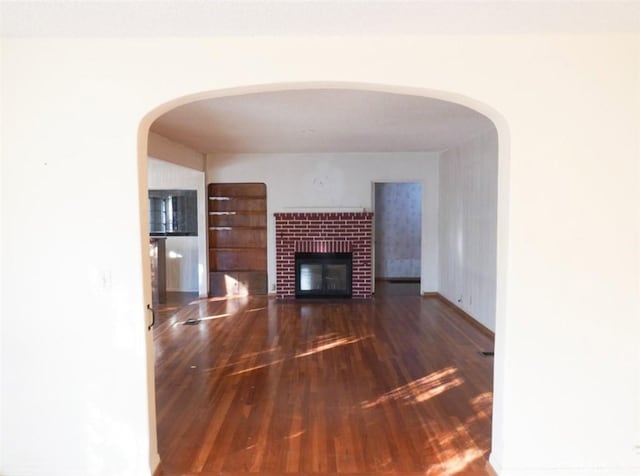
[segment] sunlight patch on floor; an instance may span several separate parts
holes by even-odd
[[[282,363],[286,359],[277,359],[277,360],[270,362],[258,365],[237,371],[229,374],[228,376],[235,376],[240,375],[258,370],[265,368]]]
[[[312,348],[307,351],[296,354],[295,357],[296,358],[306,357],[317,353],[322,352],[333,349],[339,347],[356,343],[363,340],[368,337],[327,337],[317,344]]]
[[[425,476],[431,476],[454,475],[463,471],[472,464],[484,457],[484,452],[477,448],[471,448],[461,452],[453,451],[451,455],[446,460],[441,463],[431,466]]]
[[[296,432],[286,437],[286,439],[293,439],[301,437],[305,432],[305,430],[301,430],[301,431]]]
[[[471,405],[475,412],[479,417],[488,417],[491,413],[493,401],[493,392],[486,392],[481,394],[480,394],[471,400]]]
[[[249,367],[229,374],[229,376],[235,376],[262,369],[266,368],[270,366],[277,365],[291,358],[297,359],[328,351],[339,347],[353,344],[368,338],[371,336],[359,337],[344,337],[324,336],[309,350],[297,353],[294,355],[280,358],[272,360],[272,361]],[[243,356],[244,361],[252,356]],[[276,349],[272,349],[271,351],[278,350]]]
[[[202,321],[215,319],[232,316],[234,314],[228,313],[224,313],[224,314],[212,315],[210,316],[200,317],[196,320]]]
[[[414,404],[424,402],[453,388],[460,386],[464,383],[464,379],[458,375],[458,369],[454,367],[449,367],[442,370],[434,372],[422,378],[412,381],[405,385],[396,388],[386,393],[374,400],[368,401],[361,404],[362,408],[368,409],[385,403],[391,401],[398,401],[407,404]]]

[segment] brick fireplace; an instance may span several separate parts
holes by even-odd
[[[277,298],[282,299],[294,299],[296,294],[295,275],[296,253],[352,253],[352,298],[370,298],[372,290],[372,239],[373,213],[363,212],[321,213],[275,213],[276,237],[276,280]]]

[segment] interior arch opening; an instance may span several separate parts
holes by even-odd
[[[297,417],[292,413],[287,429],[267,447],[290,456],[265,464],[263,451],[250,441],[261,434],[235,425],[221,413],[210,412],[208,428],[198,426],[193,435],[207,433],[209,448],[201,447],[186,458],[190,462],[183,469],[175,467],[180,448],[166,446],[178,430],[188,432],[184,423],[164,423],[161,415],[175,414],[176,398],[168,396],[167,389],[157,388],[159,446],[161,459],[171,468],[186,471],[239,470],[238,458],[217,456],[223,452],[241,454],[244,461],[252,461],[252,470],[297,470],[340,469],[387,471],[407,464],[415,470],[447,471],[455,467],[477,468],[489,458],[493,386],[493,340],[496,329],[498,273],[498,139],[495,125],[487,116],[457,102],[406,91],[401,93],[338,84],[224,94],[187,101],[156,116],[149,133],[150,179],[154,161],[171,162],[171,166],[198,171],[205,187],[211,184],[261,183],[266,185],[266,291],[271,297],[247,296],[236,288],[226,296],[212,296],[211,225],[203,194],[199,194],[200,217],[206,228],[199,236],[199,301],[191,301],[179,314],[169,310],[161,324],[163,335],[176,334],[176,340],[156,341],[156,359],[168,359],[177,348],[185,321],[193,319],[202,343],[212,336],[207,324],[238,320],[229,329],[244,329],[243,337],[254,335],[269,342],[268,346],[227,356],[226,364],[234,369],[225,378],[255,378],[249,388],[266,381],[263,396],[275,399],[271,410],[256,403],[255,389],[220,398],[251,401],[249,413],[262,411],[262,420],[270,421],[287,406],[277,402],[283,395],[269,392],[281,385],[288,371],[303,372],[289,363],[355,348],[360,353],[374,352],[375,333],[346,328],[317,331],[316,326],[336,310],[333,303],[300,304],[295,316],[295,329],[311,338],[286,349],[278,345],[280,332],[294,321],[280,320],[279,275],[274,213],[375,213],[374,183],[395,182],[418,183],[423,187],[419,268],[420,296],[394,296],[387,299],[402,306],[415,297],[409,327],[434,320],[446,326],[451,319],[477,333],[470,345],[476,362],[469,368],[459,367],[455,341],[466,337],[453,331],[447,357],[435,357],[423,349],[430,339],[413,342],[414,353],[422,355],[423,366],[419,371],[391,372],[377,385],[377,391],[358,400],[353,394],[343,398],[364,413],[351,417],[363,423],[388,405],[417,412],[418,420],[429,419],[428,405],[453,397],[465,401],[465,415],[455,415],[462,425],[441,428],[429,443],[444,450],[438,456],[428,449],[410,455],[406,461],[365,462],[366,436],[344,444],[344,428],[330,438],[334,445],[315,457],[315,468],[292,460],[290,453],[299,454],[324,432],[310,419],[296,425]],[[207,360],[207,346],[199,347],[185,373],[195,391],[214,396],[224,374],[215,383],[200,373],[222,363]],[[358,301],[347,310],[336,311],[370,320]],[[377,441],[390,456],[399,450],[381,436]],[[386,365],[403,358],[388,353],[375,358]],[[301,411],[305,398],[288,402],[294,410]],[[486,377],[472,391],[467,388],[480,374]],[[241,324],[249,316],[262,324]],[[159,383],[166,369],[157,366]],[[373,306],[385,298],[373,295]],[[383,425],[379,421],[373,425],[383,434]],[[412,340],[406,333],[392,338]]]

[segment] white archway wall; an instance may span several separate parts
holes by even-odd
[[[497,343],[492,461],[501,474],[633,474],[637,467],[638,386],[631,376],[640,375],[636,347],[640,335],[638,270],[640,178],[637,172],[638,160],[640,40],[637,35],[596,35],[574,36],[554,35],[296,38],[136,39],[3,39],[2,210],[1,443],[0,473],[8,475],[150,474],[155,446],[148,415],[145,311],[140,257],[143,253],[138,202],[137,158],[140,119],[160,105],[185,95],[252,84],[304,83],[322,78],[346,82],[404,85],[387,90],[456,99],[436,91],[449,91],[496,122],[500,143],[499,181]],[[146,141],[147,126],[162,110],[157,110],[145,120],[140,134]],[[43,212],[43,196],[54,209],[65,213]]]

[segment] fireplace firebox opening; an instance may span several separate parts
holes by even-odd
[[[296,252],[295,257],[295,292],[296,298],[342,297],[349,298],[352,294],[352,253],[316,253]]]

